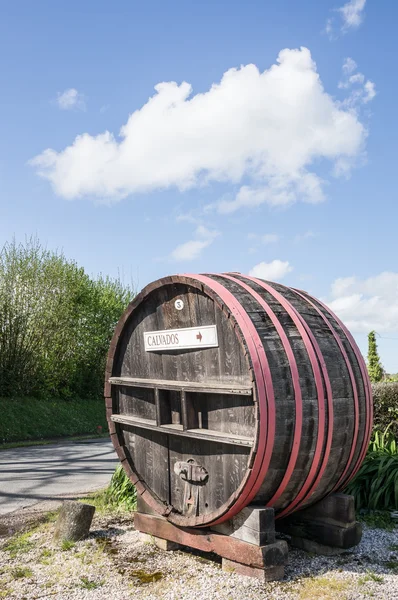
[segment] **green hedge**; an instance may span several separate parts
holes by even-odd
[[[398,382],[392,382],[390,383],[378,383],[372,384],[374,407],[374,430],[383,432],[393,421],[393,425],[390,426],[390,431],[396,436],[398,436]]]
[[[49,399],[43,400],[35,398],[0,398],[0,443],[44,439],[85,434],[97,434],[100,430],[99,425],[104,433],[108,430],[107,426],[104,400],[75,400]]]

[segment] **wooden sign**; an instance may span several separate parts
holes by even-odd
[[[146,352],[157,351],[187,349],[196,349],[203,348],[218,347],[217,327],[214,324],[209,326],[184,328],[158,331],[144,332],[144,338],[145,348]]]

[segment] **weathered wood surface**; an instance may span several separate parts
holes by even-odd
[[[261,568],[252,567],[241,563],[224,558],[222,558],[222,568],[224,571],[237,573],[237,574],[258,579],[263,582],[276,581],[284,578],[284,566],[281,565],[277,566],[272,566]]]
[[[362,536],[362,527],[355,519],[355,513],[354,496],[339,494],[332,494],[310,507],[301,511],[296,512],[290,516],[277,522],[277,530],[291,536],[291,545],[313,552],[321,554],[333,554],[333,548],[345,550],[358,544]]]
[[[189,438],[206,440],[212,442],[216,442],[234,445],[240,445],[249,447],[253,446],[253,439],[246,436],[241,436],[215,430],[199,429],[195,429],[183,430],[179,424],[174,424],[174,429],[172,423],[167,425],[157,426],[155,422],[150,420],[146,420],[141,418],[118,415],[112,415],[111,420],[116,423],[120,423],[134,427],[165,433],[172,435],[181,436]]]
[[[255,444],[256,408],[253,396],[253,380],[243,341],[237,343],[233,322],[226,319],[218,305],[201,291],[178,283],[150,294],[140,314],[134,314],[122,334],[114,366],[108,374],[113,390],[113,399],[108,416],[117,426],[119,445],[128,447],[138,477],[161,502],[171,505],[180,513],[195,518],[216,511],[236,492],[246,475]],[[191,326],[199,326],[217,324],[219,347],[179,352],[147,353],[143,352],[143,332]],[[193,458],[209,472],[209,483],[203,486],[193,486],[190,495],[189,485],[174,472],[173,464]],[[177,296],[183,299],[185,310],[175,311],[174,303]],[[184,501],[188,496],[192,504],[185,505]]]
[[[61,507],[60,512],[55,527],[53,538],[54,542],[58,543],[64,541],[70,541],[75,542],[83,539],[88,536],[95,510],[94,506],[73,501],[64,501]]]
[[[261,508],[251,505],[246,507],[234,517],[230,520],[220,524],[211,527],[212,530],[246,542],[261,546],[275,542],[275,514],[273,508]]]
[[[175,381],[152,379],[147,379],[127,377],[110,377],[109,382],[115,385],[131,386],[141,388],[161,388],[169,390],[175,390],[196,391],[204,393],[239,394],[251,396],[253,390],[251,385],[240,385],[236,383],[221,383],[217,381],[204,383],[192,381]]]
[[[134,524],[138,531],[206,552],[212,552],[222,557],[238,563],[261,569],[267,566],[282,566],[286,564],[288,550],[286,541],[281,540],[269,545],[261,546],[241,541],[241,540],[207,530],[182,528],[176,526],[164,519],[157,516],[135,513]]]
[[[367,445],[371,422],[371,408],[363,362],[344,328],[324,306],[304,292],[234,273],[221,275],[168,277],[151,284],[135,299],[118,324],[110,349],[106,375],[107,415],[116,449],[130,472],[139,492],[151,497],[152,506],[176,525],[200,526],[231,519],[249,502],[260,506],[271,505],[283,517],[310,506],[334,491],[341,489],[358,467]],[[217,325],[219,347],[178,351],[144,352],[144,332]],[[192,459],[210,474],[205,484],[185,482],[174,471],[174,464]],[[259,372],[266,373],[266,400],[259,402]],[[271,439],[273,418],[275,422],[274,439],[265,459],[266,447],[262,443]],[[175,310],[176,299],[183,300],[184,310]],[[272,390],[275,408],[266,407]]]

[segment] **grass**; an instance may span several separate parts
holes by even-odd
[[[75,542],[67,540],[62,540],[60,547],[62,551],[68,551],[74,548],[76,544],[75,543]]]
[[[2,546],[2,550],[9,552],[11,558],[14,558],[21,554],[27,553],[35,547],[36,543],[32,538],[34,533],[44,531],[48,528],[49,524],[54,522],[58,516],[58,511],[51,511],[29,526],[29,530],[18,533],[13,536]],[[43,557],[45,551],[43,549]]]
[[[368,582],[372,582],[382,583],[384,582],[384,578],[380,575],[378,575],[372,571],[368,570],[364,576],[360,577],[358,581],[360,585],[363,585]]]
[[[3,549],[9,552],[11,558],[15,558],[20,554],[28,553],[32,549],[34,548],[35,544],[31,538],[35,530],[31,531],[25,532],[12,537],[5,545]]]
[[[300,600],[334,600],[339,597],[342,600],[347,597],[345,593],[350,589],[350,583],[344,580],[340,580],[325,576],[314,577],[310,577],[302,581],[299,591],[299,596]]]
[[[364,523],[369,527],[373,529],[377,528],[382,529],[389,531],[393,531],[396,526],[396,521],[390,517],[390,511],[362,511],[357,514],[357,518]]]
[[[393,551],[398,551],[398,544],[391,544],[389,547],[390,550]]]
[[[108,431],[104,404],[103,400],[82,400],[76,399],[72,400],[25,398],[0,398],[0,413],[2,417],[0,421],[0,445],[10,443],[31,441],[80,435],[85,434],[96,435],[99,431],[104,432]]]
[[[41,553],[40,559],[40,563],[43,565],[47,566],[51,564],[54,556],[54,551],[47,548],[44,548]]]
[[[5,450],[22,447],[38,446],[42,446],[64,442],[65,440],[70,441],[90,440],[94,438],[109,438],[109,433],[107,432],[102,434],[89,434],[74,436],[65,436],[47,439],[22,441],[16,442],[12,442],[0,444],[0,451]]]
[[[102,581],[98,582],[91,580],[86,577],[83,576],[79,578],[81,582],[81,587],[88,590],[96,589],[101,586],[105,583]]]
[[[14,579],[25,578],[32,577],[33,575],[33,570],[28,567],[17,567],[11,571],[11,574]]]

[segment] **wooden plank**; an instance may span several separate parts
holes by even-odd
[[[220,524],[210,527],[214,531],[239,539],[243,541],[261,546],[275,542],[275,527],[274,510],[271,508],[261,508],[251,505],[246,507],[230,520]]]
[[[210,382],[202,383],[186,381],[175,381],[152,379],[146,379],[127,377],[110,377],[108,382],[114,385],[122,385],[136,387],[156,387],[160,389],[174,390],[199,391],[203,393],[239,394],[246,395],[251,395],[253,391],[252,386],[243,385],[234,383],[224,383]]]
[[[245,446],[249,447],[253,446],[253,439],[245,436],[230,435],[224,432],[214,432],[210,430],[200,429],[183,430],[181,425],[177,427],[177,423],[175,426],[164,426],[158,427],[155,421],[122,415],[113,414],[110,419],[114,422],[150,430],[160,431],[164,433],[192,438],[224,443],[228,444]]]
[[[267,582],[281,580],[284,578],[284,565],[271,566],[262,568],[258,568],[243,564],[226,558],[222,558],[222,570],[231,573],[231,572],[248,577],[256,578],[257,579],[264,583]]]
[[[126,448],[126,455],[129,461],[133,458],[135,468],[141,480],[144,481],[146,486],[161,502],[168,503],[169,497],[169,472],[168,449],[168,436],[160,430],[149,430],[145,428],[134,427],[125,431],[125,438],[132,451],[130,458],[128,448]]]
[[[207,530],[177,527],[164,519],[146,514],[135,513],[134,524],[136,530],[186,546],[208,552],[213,552],[224,558],[254,567],[261,568],[268,566],[283,566],[287,560],[287,544],[284,540],[280,540],[276,543],[264,546],[258,546],[244,541]]]
[[[149,430],[153,428],[157,429],[155,420],[138,417],[134,416],[124,415],[119,415],[111,414],[111,418],[113,422],[118,422],[128,424],[128,425],[143,426],[147,425]],[[123,420],[118,420],[120,416]]]
[[[182,421],[184,430],[195,429],[200,428],[201,423],[199,422],[199,418],[198,411],[195,410],[193,404],[187,397],[185,390],[182,390],[181,395]]]
[[[155,387],[154,392],[155,403],[156,415],[156,426],[160,426],[162,422],[162,418],[160,402],[159,393],[159,389]]]

